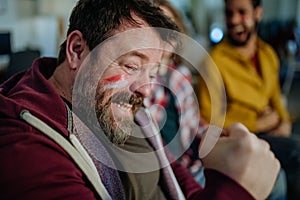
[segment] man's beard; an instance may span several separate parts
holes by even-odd
[[[95,109],[97,118],[100,125],[104,132],[104,133],[113,144],[120,145],[124,144],[129,137],[132,133],[133,128],[135,124],[133,118],[137,110],[142,106],[143,102],[143,98],[136,97],[128,92],[118,92],[112,95],[112,90],[109,90],[100,92],[96,93],[95,105]],[[132,113],[132,117],[124,116],[120,116],[119,113],[113,113],[111,106],[112,103],[119,103],[124,102],[132,105],[131,111]]]
[[[232,37],[231,37],[230,33],[228,37],[231,44],[233,44],[235,46],[245,46],[249,40],[251,36],[251,32],[248,32],[247,35],[246,39],[244,41],[240,41],[236,40]]]
[[[230,33],[228,36],[228,38],[231,44],[233,44],[235,46],[239,46],[241,47],[246,45],[250,39],[253,33],[254,35],[258,30],[258,22],[256,21],[253,28],[251,29],[252,30],[248,29],[247,35],[245,40],[241,41],[234,39],[231,35]]]

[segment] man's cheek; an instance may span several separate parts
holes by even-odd
[[[254,26],[254,19],[253,21],[250,17],[246,17],[244,20],[245,26],[248,28],[250,28]]]
[[[120,74],[116,75],[109,77],[105,79],[104,78],[104,82],[103,86],[104,85],[103,89],[105,90],[112,89],[117,89],[123,87],[129,83],[127,79],[126,80],[126,75],[124,74]]]

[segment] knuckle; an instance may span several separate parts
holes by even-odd
[[[248,152],[252,152],[254,149],[254,144],[253,140],[250,135],[251,134],[246,134],[242,135],[239,139],[237,144],[237,148],[242,149]]]
[[[274,170],[275,168],[278,173],[281,167],[281,165],[278,159],[274,158]]]
[[[275,157],[274,153],[270,150],[268,153],[270,160],[273,165],[273,168],[277,170],[278,172],[280,170],[281,166],[280,161]]]
[[[270,150],[270,144],[266,141],[262,139],[259,139],[260,142],[262,147],[267,150]]]

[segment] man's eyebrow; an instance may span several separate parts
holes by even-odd
[[[149,61],[147,60],[149,60],[148,56],[138,51],[132,51],[130,52],[125,54],[121,57],[126,56],[135,56],[139,57],[143,60]]]

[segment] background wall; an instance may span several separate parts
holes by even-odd
[[[55,56],[57,52],[57,48],[64,38],[67,27],[67,20],[72,8],[75,4],[77,0],[0,0],[0,31],[10,31],[12,34],[12,47],[14,51],[17,51],[26,48],[40,48],[42,55],[51,56]],[[185,16],[191,29],[193,29],[192,33],[196,39],[199,35],[202,40],[208,40],[208,35],[211,27],[217,25],[224,29],[223,0],[170,0]],[[262,0],[265,11],[263,21],[272,21],[277,20],[281,22],[289,20],[294,20],[297,27],[300,27],[300,0]]]
[[[12,50],[17,51],[28,48],[39,49],[41,52],[41,56],[56,56],[60,44],[64,40],[68,23],[68,17],[77,0],[0,0],[0,32],[11,32]],[[205,48],[209,46],[209,33],[212,26],[218,26],[224,30],[223,0],[169,0],[184,16],[192,37],[202,44]],[[285,28],[286,22],[292,22],[294,27],[300,29],[300,0],[262,0],[264,9],[263,24],[260,30],[267,40],[271,40],[281,43],[280,40],[293,31]],[[294,116],[300,116],[300,108],[291,103],[292,111],[299,113]],[[6,56],[0,56],[0,72],[2,63],[7,63],[8,60]],[[299,90],[295,91],[298,95],[295,99],[299,106]],[[190,53],[195,53],[195,57],[200,56],[195,52],[191,51]],[[300,119],[298,125],[300,133]],[[284,69],[284,62],[281,67]],[[283,25],[283,29],[278,27]],[[278,52],[281,54],[285,52]]]
[[[223,13],[224,5],[223,0],[190,0],[192,5],[191,8],[191,16],[197,30],[200,34],[207,35],[209,31],[210,26],[214,23],[220,24],[220,26],[224,26],[224,17]],[[262,0],[262,4],[264,9],[263,21],[271,21],[276,20],[281,21],[294,20],[297,27],[300,27],[300,0]]]
[[[56,56],[58,47],[62,41],[66,31],[67,25],[67,20],[72,9],[76,2],[75,0],[0,0],[0,4],[4,2],[6,4],[4,10],[0,14],[0,32],[11,32],[12,51],[19,51],[28,48],[41,50],[41,56]]]

